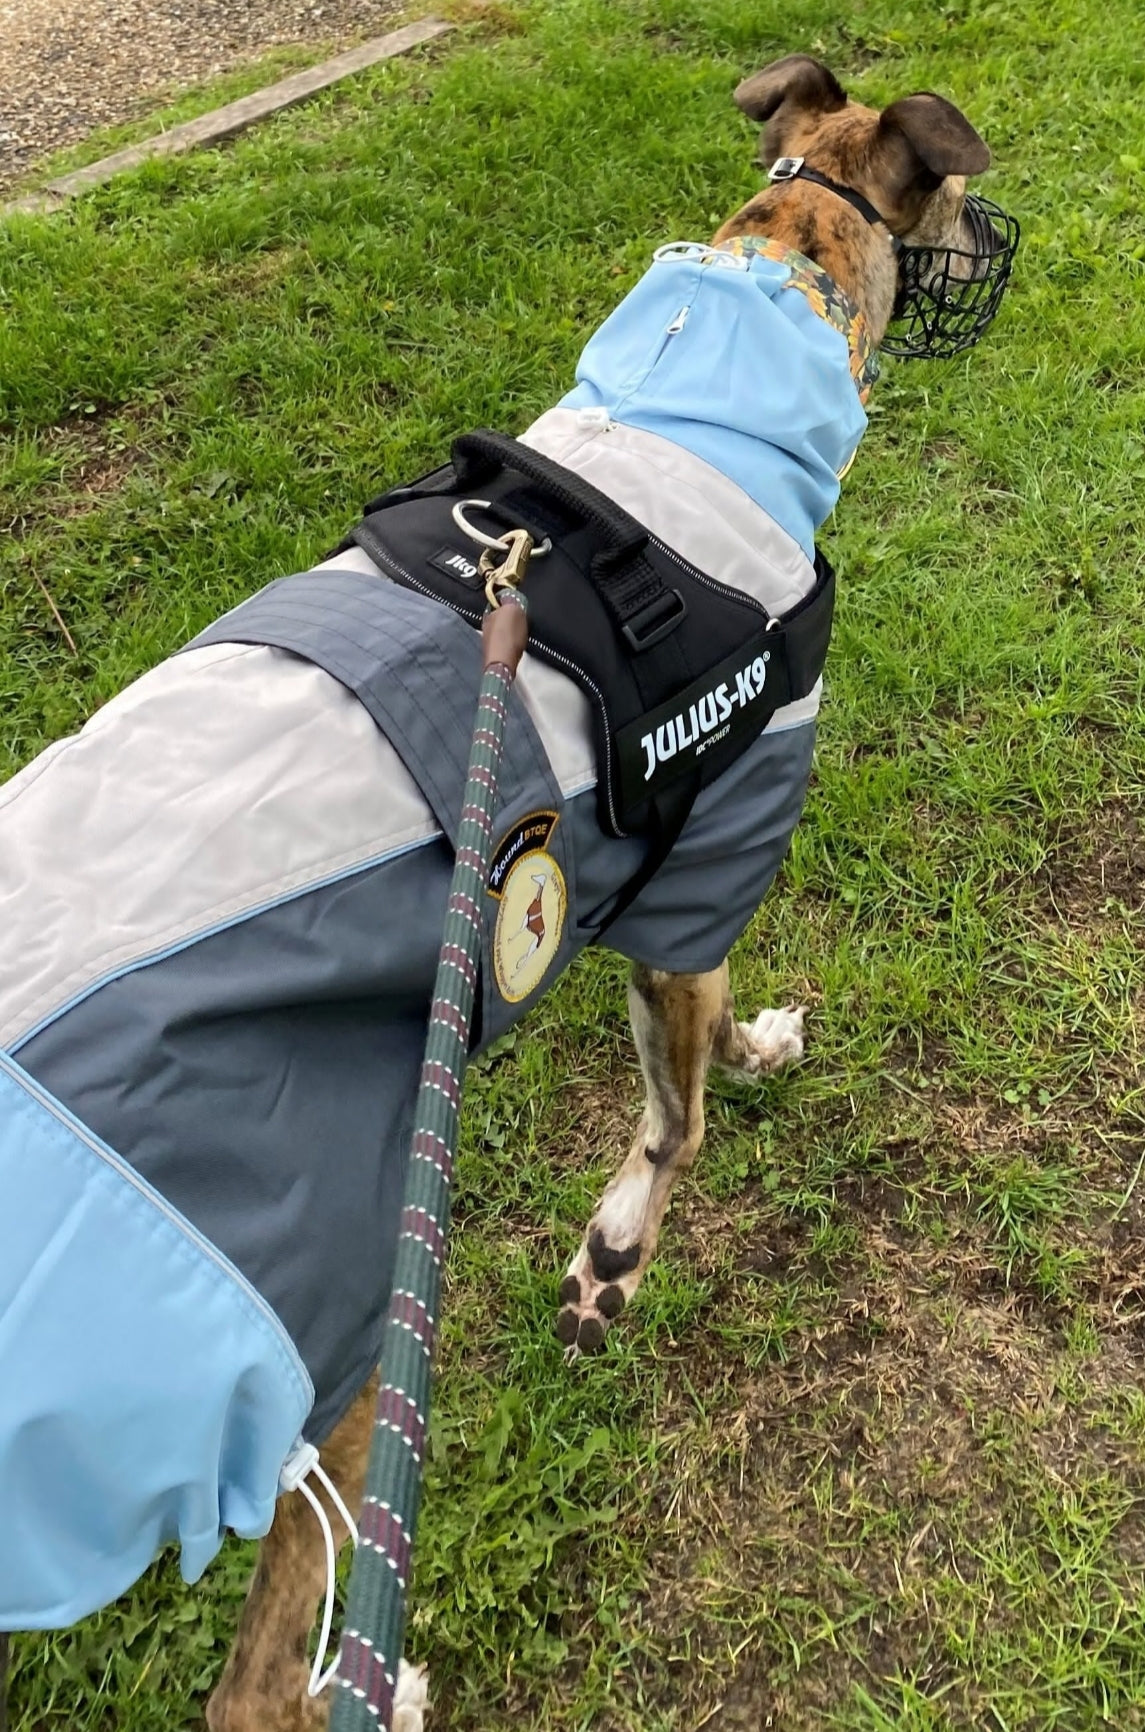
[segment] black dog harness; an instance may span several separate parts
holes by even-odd
[[[454,441],[451,464],[374,499],[338,551],[358,544],[396,582],[443,602],[476,625],[485,605],[476,549],[458,529],[454,507],[465,501],[472,517],[485,516],[496,534],[521,525],[548,551],[531,561],[527,583],[531,652],[573,678],[590,700],[598,765],[598,820],[606,835],[649,837],[650,852],[612,917],[630,902],[666,858],[700,791],[719,776],[760,734],[777,709],[810,693],[822,673],[830,635],[834,598],[834,571],[819,553],[814,588],[789,614],[773,619],[759,602],[690,564],[582,478],[508,436],[478,430]]]

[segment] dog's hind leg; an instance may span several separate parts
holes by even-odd
[[[634,1037],[646,1085],[646,1104],[627,1160],[605,1192],[560,1289],[561,1308],[555,1329],[571,1353],[599,1348],[610,1323],[632,1297],[656,1248],[661,1223],[676,1179],[693,1161],[704,1136],[703,1091],[708,1065],[713,1061],[745,1077],[756,1078],[802,1056],[802,1011],[763,1011],[751,1025],[736,1022],[725,965],[705,974],[670,974],[635,965],[630,981],[629,1004]]]
[[[326,1726],[336,1681],[317,1699],[308,1698],[307,1641],[326,1582],[324,1542],[315,1514],[298,1492],[280,1498],[272,1527],[262,1544],[235,1642],[221,1679],[208,1704],[206,1716],[209,1732],[321,1732]],[[360,1505],[372,1430],[376,1386],[372,1380],[321,1447],[322,1463],[352,1511]],[[427,1693],[424,1668],[410,1668],[402,1661],[396,1693],[392,1732],[422,1732]],[[345,1537],[345,1526],[323,1495],[336,1539]]]

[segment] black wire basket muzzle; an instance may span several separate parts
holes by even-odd
[[[902,358],[948,359],[976,344],[996,314],[1011,273],[1020,235],[1019,222],[991,201],[968,194],[964,208],[973,233],[974,250],[903,245],[899,253],[900,284],[890,326],[880,346],[882,353]]]

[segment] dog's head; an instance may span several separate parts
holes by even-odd
[[[987,169],[991,154],[973,126],[953,103],[930,91],[907,95],[880,112],[850,100],[830,69],[808,55],[789,55],[741,82],[734,99],[749,118],[763,124],[760,159],[769,168],[781,159],[797,165],[793,175],[756,197],[721,230],[716,240],[738,233],[763,231],[819,262],[862,306],[880,339],[891,317],[913,295],[938,315],[963,300],[955,347],[974,341],[997,308],[1017,243],[1017,226],[995,207],[967,195],[967,179]],[[898,349],[902,353],[952,353],[939,340]],[[850,208],[840,191],[859,195]],[[975,286],[969,294],[957,295],[959,284]]]

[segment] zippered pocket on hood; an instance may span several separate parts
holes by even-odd
[[[684,331],[702,283],[702,267],[692,259],[666,260],[664,269],[674,269],[681,280],[673,287],[674,309],[656,331],[651,347],[638,370],[626,383],[621,395],[610,411],[615,418],[622,419],[625,403],[643,388],[671,345]],[[653,304],[662,313],[663,304],[657,297]]]

